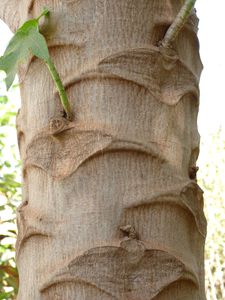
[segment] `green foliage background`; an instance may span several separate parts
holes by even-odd
[[[207,231],[207,235],[205,255],[206,287],[207,300],[225,300],[225,130],[220,127],[217,132],[206,139],[202,140],[199,162],[200,170],[198,176],[200,185],[204,191],[205,207],[205,212],[208,224]]]
[[[19,285],[18,275],[15,263],[15,258],[16,224],[15,218],[17,213],[15,211],[21,199],[21,187],[19,175],[20,173],[20,163],[18,157],[18,150],[16,145],[15,122],[16,111],[15,100],[18,104],[18,99],[12,99],[16,95],[15,91],[16,87],[15,86],[7,96],[4,90],[2,82],[0,82],[0,299],[14,299],[18,290],[18,283]],[[11,93],[11,99],[8,99]]]
[[[0,300],[15,299],[19,284],[17,271],[14,258],[15,254],[16,228],[15,215],[15,211],[21,200],[20,177],[20,163],[18,157],[18,150],[16,144],[15,124],[16,106],[18,90],[15,86],[12,90],[11,95],[6,93],[3,86],[0,81]],[[225,299],[225,204],[225,140],[225,130],[219,129],[217,133],[202,141],[200,158],[198,162],[200,169],[198,176],[200,185],[205,192],[205,211],[208,221],[208,231],[205,254],[206,282],[206,291],[208,300],[221,300]],[[14,139],[10,138],[14,135]]]

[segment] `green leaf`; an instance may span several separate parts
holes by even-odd
[[[11,166],[11,164],[7,161],[5,161],[4,164],[7,168],[10,168]]]
[[[7,111],[7,112],[0,117],[0,126],[4,126],[9,125],[9,120],[10,122],[11,117],[13,117],[17,114],[14,112]]]
[[[4,292],[0,294],[0,300],[12,299],[11,296],[12,293],[10,292]]]
[[[5,51],[4,54],[0,59],[0,70],[5,71],[6,75],[6,80],[5,78],[7,89],[10,88],[14,80],[17,70],[19,64],[24,62],[31,54],[46,61],[49,59],[49,53],[47,45],[45,39],[42,34],[39,33],[39,29],[38,22],[41,17],[48,14],[48,10],[44,10],[44,11],[37,19],[33,19],[26,22],[18,29],[13,37],[10,41],[8,46]]]
[[[8,101],[8,97],[4,95],[5,96],[0,96],[0,104],[6,104]]]
[[[1,211],[5,210],[5,206],[7,205],[1,205],[0,207],[0,211]]]
[[[6,281],[8,286],[11,287],[15,288],[13,289],[17,291],[18,289],[18,284],[19,286],[18,282],[18,278],[10,276],[10,277],[5,278],[5,282]]]

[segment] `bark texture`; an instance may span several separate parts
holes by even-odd
[[[11,0],[0,3],[0,10],[11,27],[15,27],[15,18],[10,18],[7,3],[17,8],[17,18],[21,24],[29,17],[37,17],[45,5],[51,10],[50,21],[42,26],[42,30],[47,39],[51,54],[65,85],[75,117],[71,123],[62,118],[59,99],[47,69],[41,61],[34,58],[20,70],[22,105],[17,122],[19,143],[23,165],[23,202],[18,209],[18,223],[17,260],[20,277],[20,286],[18,300],[112,300],[204,300],[204,243],[206,232],[202,192],[196,182],[196,161],[199,150],[199,136],[197,128],[197,117],[199,101],[198,83],[202,67],[198,51],[197,28],[198,18],[193,14],[170,50],[159,46],[169,26],[174,20],[184,1],[180,0],[61,0],[17,1]]]

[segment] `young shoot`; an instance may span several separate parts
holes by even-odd
[[[162,46],[165,48],[169,48],[178,35],[181,30],[186,22],[192,11],[194,7],[196,0],[185,0],[185,2],[178,14],[166,33],[166,34],[162,41]]]
[[[11,87],[15,78],[19,64],[23,63],[27,59],[29,58],[31,54],[44,61],[47,66],[53,80],[55,84],[60,97],[61,103],[68,119],[71,120],[72,118],[72,113],[70,105],[63,85],[59,75],[53,62],[50,56],[45,38],[39,31],[39,20],[43,17],[48,17],[49,13],[49,9],[45,9],[38,18],[29,20],[24,23],[16,32],[10,41],[2,57],[0,57],[0,70],[2,70],[7,74],[5,79],[7,90]]]

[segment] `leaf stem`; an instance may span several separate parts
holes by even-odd
[[[45,61],[49,70],[50,73],[55,83],[57,89],[59,93],[60,99],[63,107],[66,113],[68,121],[72,119],[72,113],[69,101],[68,100],[65,90],[59,75],[55,67],[55,66],[50,57],[49,58],[49,59]]]
[[[39,21],[43,16],[48,17],[50,12],[49,9],[45,8],[44,7],[43,13],[42,11],[41,15],[37,18],[36,19],[38,23]]]
[[[169,28],[166,33],[162,41],[162,46],[166,48],[169,48],[183,27],[187,20],[195,4],[196,0],[186,0],[184,4],[176,17],[174,21]]]

